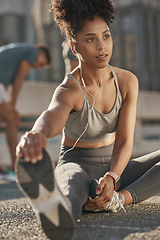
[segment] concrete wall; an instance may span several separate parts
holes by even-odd
[[[22,116],[37,116],[43,112],[48,106],[51,100],[56,87],[57,87],[57,83],[44,82],[30,81],[26,81],[23,86],[20,93],[16,107]]]
[[[160,107],[159,109],[160,102],[160,93],[158,92],[142,91],[140,91],[138,99],[137,110],[137,117],[136,121],[135,134],[133,151],[133,155],[135,156],[139,156],[150,152],[155,151],[160,149]]]

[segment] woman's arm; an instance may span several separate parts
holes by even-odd
[[[120,177],[125,168],[130,158],[132,153],[134,134],[135,125],[136,117],[136,111],[138,92],[138,81],[136,77],[132,74],[128,74],[131,76],[128,80],[128,84],[127,88],[128,90],[125,96],[122,107],[120,111],[119,119],[116,134],[115,142],[112,156],[111,161],[111,168],[110,170],[117,174]]]
[[[31,161],[32,163],[36,163],[37,161],[42,159],[42,148],[46,148],[47,138],[51,138],[59,134],[62,130],[65,125],[66,122],[69,114],[74,107],[76,93],[75,95],[73,90],[68,89],[61,85],[56,90],[54,94],[51,102],[47,110],[44,111],[36,121],[32,129],[28,132],[23,135],[17,147],[17,149],[16,153],[18,157],[22,157],[23,156],[27,162]]]

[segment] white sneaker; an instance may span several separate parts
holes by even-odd
[[[55,179],[53,166],[49,156],[45,150],[43,150],[43,160],[35,164],[24,162],[23,158],[18,159],[16,169],[17,180],[17,184],[20,189],[31,201],[31,202],[37,211],[36,211],[41,222],[42,227],[45,233],[49,239],[60,240],[69,240],[72,238],[74,227],[74,220],[72,216],[70,204],[68,200],[64,197],[59,188],[57,184]]]
[[[111,201],[102,209],[100,210],[93,210],[86,208],[85,209],[85,210],[90,211],[98,212],[100,211],[104,211],[104,210],[108,212],[116,212],[120,210],[121,209],[123,209],[126,213],[126,211],[123,205],[123,196],[118,193],[119,192],[114,191]],[[95,179],[93,179],[90,184],[89,196],[93,197],[91,198],[93,199],[97,198],[99,195],[96,194],[96,190],[98,183],[99,182]]]
[[[121,209],[123,209],[126,213],[125,207],[124,209],[122,195],[119,195],[119,193],[115,191],[114,190],[113,196],[111,200],[103,209],[110,212],[116,212],[120,210]]]

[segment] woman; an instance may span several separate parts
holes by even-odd
[[[21,158],[17,166],[17,172],[19,181],[22,188],[32,200],[35,206],[40,212],[42,225],[46,233],[50,238],[59,239],[71,239],[74,222],[81,214],[83,205],[85,209],[93,211],[99,211],[103,209],[110,211],[116,211],[127,204],[136,203],[159,193],[160,186],[159,175],[159,151],[150,155],[137,159],[129,161],[132,151],[133,139],[136,115],[136,107],[138,91],[138,82],[136,77],[131,73],[125,70],[110,66],[109,62],[112,55],[112,50],[113,44],[110,29],[110,24],[114,18],[114,10],[112,1],[108,0],[81,0],[77,1],[73,0],[61,0],[57,1],[52,1],[51,8],[54,13],[54,17],[57,24],[63,33],[65,33],[70,42],[71,50],[79,57],[79,66],[72,71],[57,88],[48,109],[42,113],[31,130],[23,136],[17,148],[17,156]],[[41,149],[46,148],[47,138],[53,137],[60,133],[63,130],[63,135],[62,144],[59,161],[55,171],[56,177],[53,182],[50,178],[53,173],[47,154]],[[40,191],[38,194],[37,186],[34,181],[40,182]],[[38,179],[35,180],[34,170],[39,172]],[[34,188],[36,193],[30,190]],[[27,180],[32,183],[27,184]],[[66,231],[60,231],[65,228]]]

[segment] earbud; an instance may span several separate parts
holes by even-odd
[[[73,46],[73,50],[78,54],[78,53],[75,48],[75,46]]]

